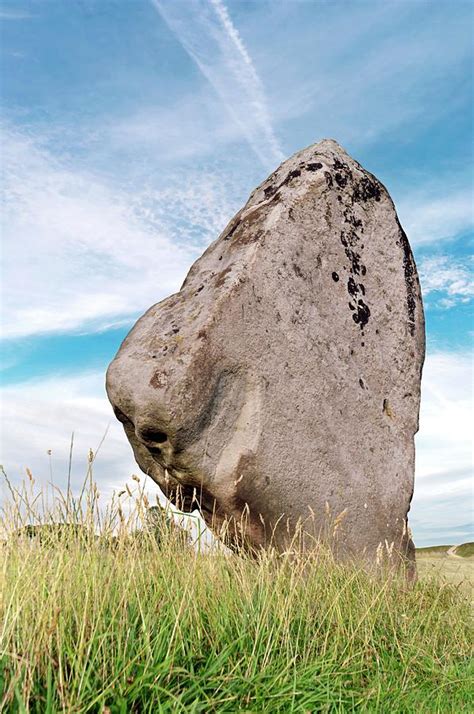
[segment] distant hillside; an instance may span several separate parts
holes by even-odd
[[[463,557],[469,557],[474,556],[474,542],[467,542],[456,547],[455,551],[455,555]]]
[[[466,558],[469,557],[474,556],[474,542],[467,542],[456,546],[454,545],[441,545],[416,548],[416,553],[420,555],[438,554],[447,553],[452,548],[450,555],[454,555]]]

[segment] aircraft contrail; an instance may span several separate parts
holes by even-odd
[[[272,169],[283,160],[284,156],[273,128],[263,86],[250,55],[222,0],[195,0],[185,3],[174,0],[151,0],[154,6],[221,99],[226,109],[240,128],[250,146],[266,169]]]

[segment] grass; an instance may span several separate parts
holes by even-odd
[[[412,587],[392,576],[371,576],[358,567],[336,563],[323,547],[313,554],[264,552],[254,559],[244,554],[204,553],[189,547],[165,518],[159,534],[146,526],[147,501],[138,485],[124,493],[129,509],[116,500],[104,513],[98,509],[98,493],[91,476],[80,500],[57,492],[53,503],[42,493],[34,494],[32,484],[14,490],[3,514],[2,583],[0,665],[0,711],[11,712],[191,713],[232,712],[304,713],[315,712],[470,712],[474,710],[471,612],[466,590],[428,575]],[[72,527],[46,529],[44,537],[25,525],[69,523]]]
[[[447,551],[449,548],[443,551],[432,548],[417,549],[416,553],[417,561],[417,565],[419,576],[424,579],[435,578],[441,582],[447,582],[457,586],[465,592],[468,597],[472,598],[474,590],[474,558],[469,555],[460,556],[458,552],[464,553],[468,553],[472,552],[470,548],[465,547],[473,544],[467,543],[456,547],[453,555],[449,555]]]
[[[474,556],[474,542],[468,542],[460,545],[456,547],[455,551],[455,555],[460,556],[464,558],[470,558]]]

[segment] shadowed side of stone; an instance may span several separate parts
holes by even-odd
[[[327,139],[292,156],[252,193],[246,205],[192,267],[180,291],[148,310],[129,334],[108,370],[107,390],[117,416],[122,422],[141,469],[155,480],[173,502],[181,495],[180,508],[191,509],[198,503],[207,522],[217,531],[225,521],[246,519],[246,539],[255,547],[273,544],[286,549],[299,521],[308,534],[307,545],[320,536],[328,537],[340,556],[377,560],[383,547],[391,558],[414,554],[407,533],[407,516],[413,491],[414,437],[418,427],[421,371],[424,357],[424,322],[419,282],[411,250],[386,189],[335,142]]]

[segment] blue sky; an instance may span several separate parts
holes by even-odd
[[[56,483],[64,480],[71,430],[76,434],[75,480],[80,481],[88,447],[95,447],[110,422],[95,475],[107,495],[136,470],[127,443],[112,416],[103,391],[103,372],[135,319],[150,305],[177,290],[192,262],[217,235],[251,192],[284,157],[325,137],[334,138],[388,187],[413,247],[421,277],[427,320],[427,354],[411,523],[417,544],[473,541],[472,418],[473,261],[472,256],[473,4],[465,1],[299,1],[145,0],[6,0],[0,4],[1,29],[3,234],[2,352],[3,398],[2,460],[13,479],[19,480],[28,465],[39,480],[50,478],[47,450],[51,450]]]

